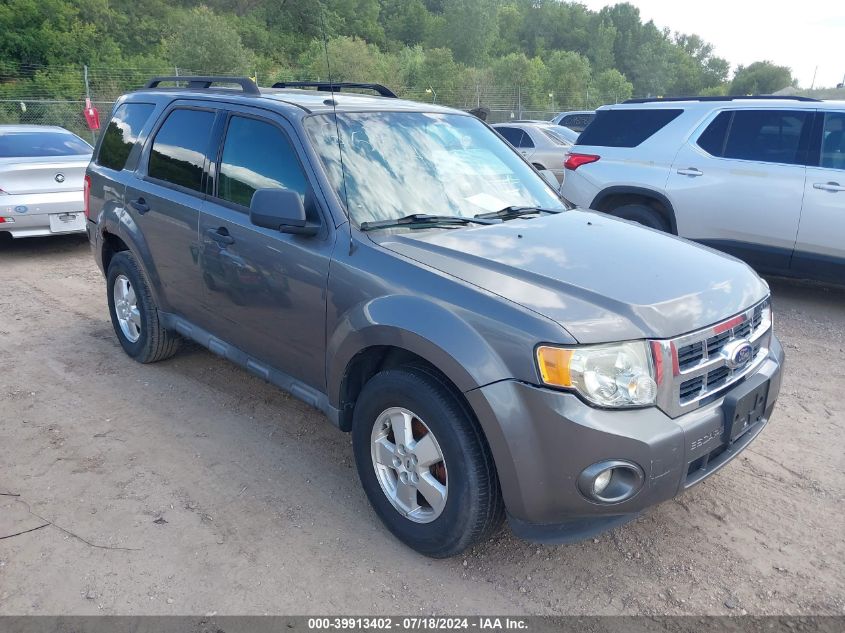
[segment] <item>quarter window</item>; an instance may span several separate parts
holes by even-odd
[[[214,120],[215,114],[210,111],[187,109],[176,109],[171,112],[157,133],[152,148],[149,161],[148,176],[197,191],[201,190],[204,164],[210,133]]]
[[[138,138],[140,132],[147,121],[154,108],[154,104],[142,103],[126,103],[117,108],[104,133],[96,162],[101,166],[120,171],[125,167],[128,157]]]
[[[652,136],[682,114],[683,110],[679,109],[627,109],[618,109],[601,110],[597,112],[594,119],[581,134],[578,140],[578,145],[630,148],[637,146]]]
[[[733,112],[722,112],[712,121],[698,139],[697,145],[713,156],[722,157],[724,152],[725,141]]]
[[[845,169],[845,112],[839,112],[835,113],[826,113],[823,131],[821,150],[821,156],[820,167],[836,169]]]
[[[738,110],[733,112],[722,156],[727,158],[786,164],[804,164],[806,160],[806,145],[812,113],[803,111],[769,110]]]
[[[307,184],[305,175],[287,136],[277,127],[270,123],[246,117],[232,116],[229,122],[219,171],[218,198],[248,207],[255,191],[264,188],[282,188],[298,192],[305,203]]]

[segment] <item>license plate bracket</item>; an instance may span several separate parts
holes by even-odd
[[[54,233],[59,233],[80,231],[85,229],[85,219],[82,212],[67,212],[53,214],[49,215],[50,231]]]
[[[769,379],[764,376],[758,375],[752,377],[732,392],[726,397],[724,405],[725,425],[725,439],[728,443],[732,443],[748,430],[760,422],[764,415],[769,389]]]

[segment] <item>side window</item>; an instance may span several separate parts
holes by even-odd
[[[806,162],[806,145],[812,113],[804,111],[764,110],[738,110],[733,113],[733,118],[730,125],[723,155],[726,158],[788,164],[802,164]]]
[[[528,133],[522,129],[522,133],[519,147],[524,148],[534,148],[535,144]]]
[[[154,108],[154,104],[142,103],[125,103],[117,108],[104,133],[97,158],[95,162],[101,166],[120,171],[124,168],[130,153],[138,138],[139,133],[147,121]]]
[[[239,116],[232,116],[229,121],[219,170],[218,197],[227,201],[248,207],[255,191],[262,188],[285,188],[299,193],[304,203],[308,187],[307,180],[293,148],[285,133],[271,123]]]
[[[683,110],[679,109],[655,109],[626,108],[618,109],[601,110],[597,112],[594,119],[581,134],[578,140],[578,145],[630,148],[636,147],[656,133],[682,114]]]
[[[830,112],[825,114],[823,133],[821,145],[821,155],[820,166],[825,168],[840,169],[845,170],[845,112]]]
[[[514,147],[518,147],[522,136],[522,131],[517,128],[507,127],[497,127],[496,131],[500,134]]]
[[[197,191],[201,191],[204,162],[215,114],[210,111],[187,109],[175,109],[169,115],[156,134],[152,147],[149,161],[148,176]]]
[[[731,112],[722,112],[712,121],[700,136],[697,141],[697,145],[713,156],[719,157],[723,156],[726,137],[733,113]]]

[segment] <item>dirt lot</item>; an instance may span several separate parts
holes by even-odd
[[[659,614],[845,614],[845,470],[843,420],[845,416],[845,291],[773,280],[776,329],[788,350],[788,365],[781,398],[771,425],[740,459],[681,498],[650,510],[634,523],[581,544],[546,548],[516,540],[507,529],[463,557],[437,562],[417,555],[394,540],[371,512],[354,472],[350,442],[317,412],[201,348],[190,346],[168,362],[143,367],[125,356],[115,340],[107,314],[103,281],[82,237],[0,244],[0,536],[32,530],[0,541],[0,614],[342,613]]]

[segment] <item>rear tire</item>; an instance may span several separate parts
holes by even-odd
[[[366,383],[356,403],[353,418],[352,439],[356,465],[362,485],[376,513],[385,525],[399,540],[420,553],[437,559],[453,556],[491,535],[504,520],[504,507],[492,456],[480,428],[465,407],[438,376],[420,368],[400,368],[380,372]],[[430,432],[433,441],[426,439]]]
[[[614,209],[609,212],[610,215],[635,222],[647,227],[665,232],[671,232],[670,226],[663,216],[656,210],[644,204],[627,204]]]
[[[132,358],[141,363],[151,363],[169,358],[175,354],[179,347],[181,340],[177,334],[164,328],[159,319],[158,309],[150,291],[148,283],[133,254],[129,251],[121,251],[114,255],[109,264],[107,276],[107,293],[109,310],[113,326],[118,339],[125,352]]]

